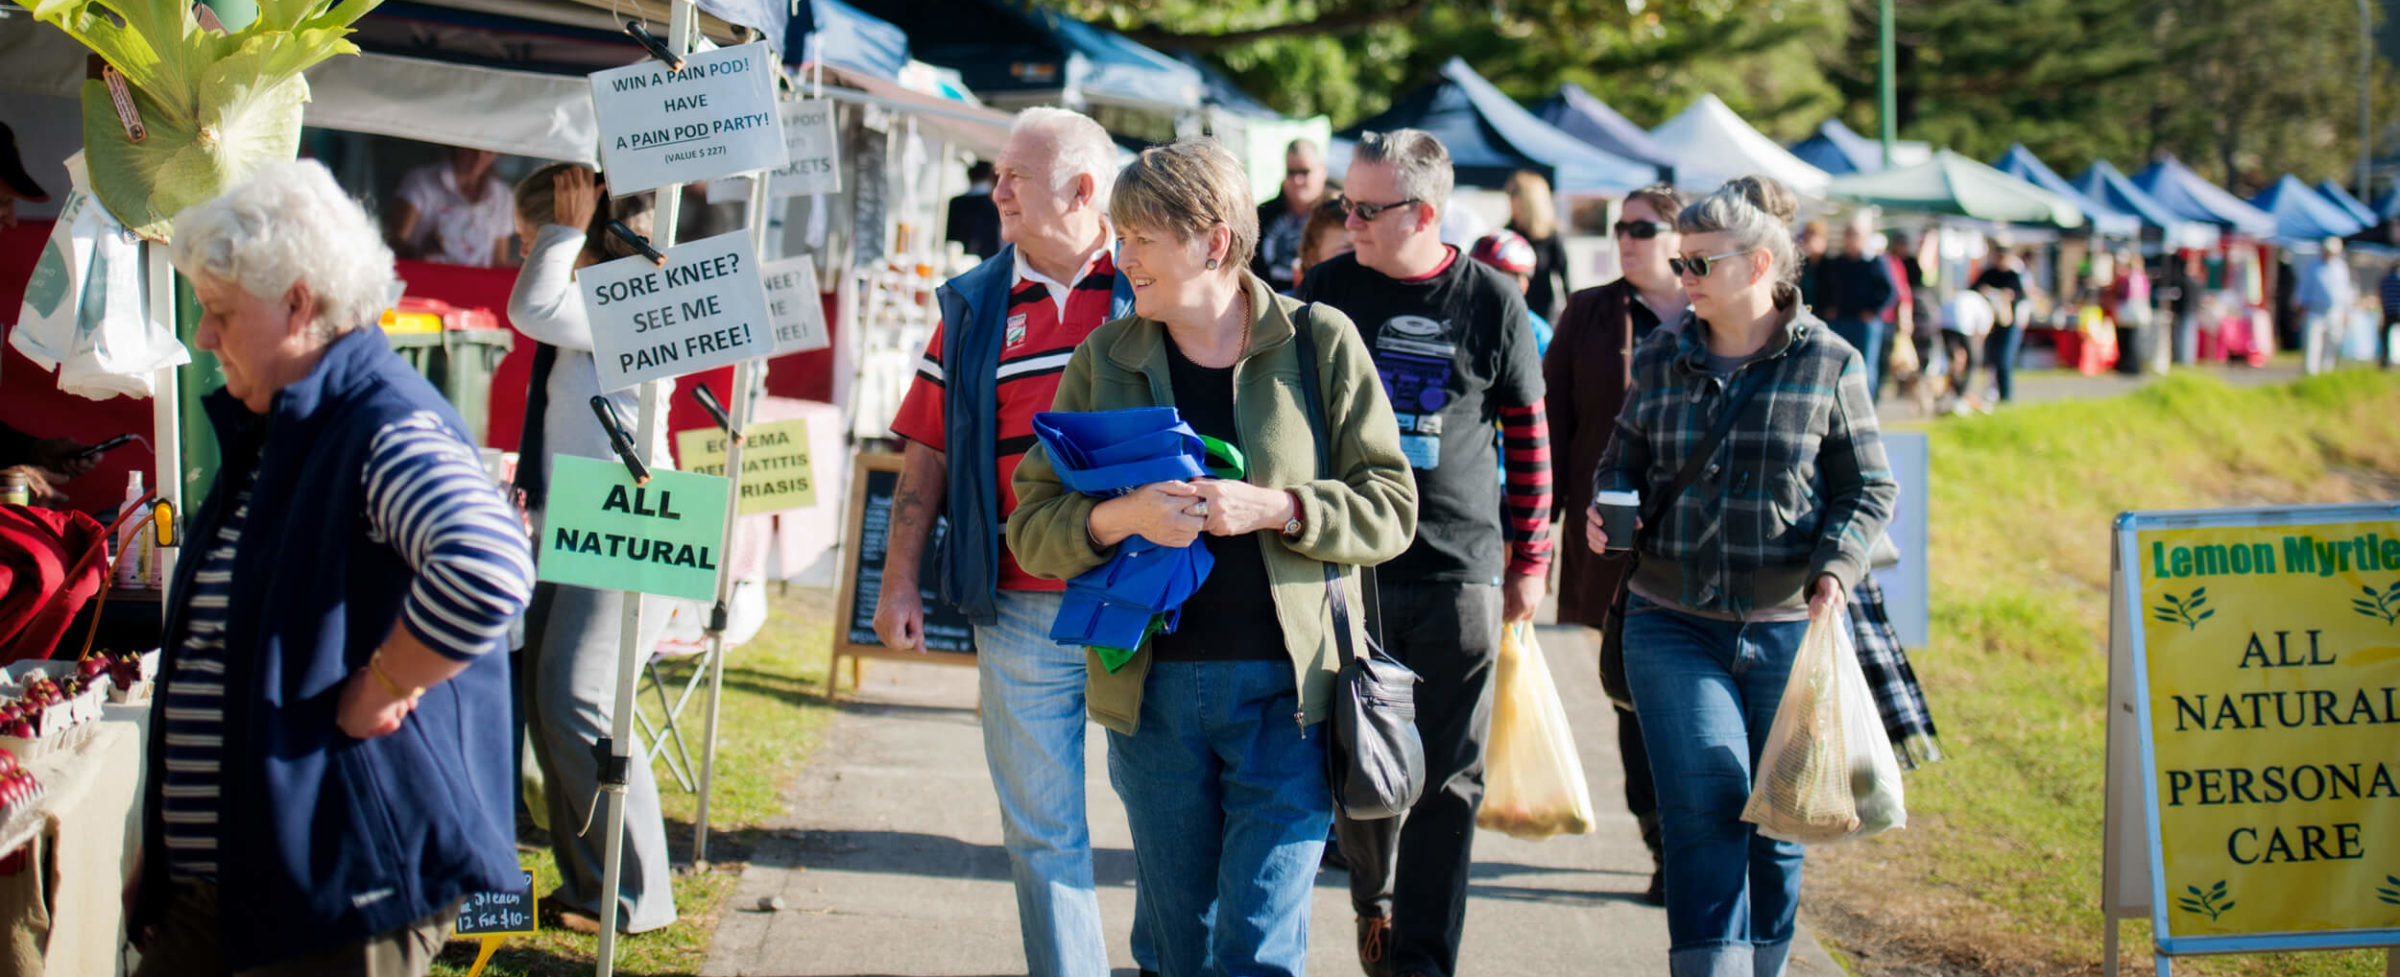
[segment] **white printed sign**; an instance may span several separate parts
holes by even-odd
[[[802,255],[769,263],[760,270],[767,294],[769,318],[774,332],[774,350],[776,355],[821,349],[830,346],[829,330],[824,316],[822,300],[812,256]]]
[[[689,55],[683,69],[674,72],[655,60],[590,74],[595,112],[601,131],[601,156],[610,194],[619,196],[668,185],[778,167],[787,161],[774,94],[773,55],[763,41]]]
[[[841,189],[832,101],[825,99],[805,99],[783,102],[780,107],[786,158],[784,164],[771,173],[769,188],[771,198],[837,192]]]
[[[677,376],[774,353],[765,292],[749,232],[737,231],[670,248],[663,268],[638,255],[589,267],[577,274],[593,329],[595,360],[603,391],[623,390],[649,380]]]

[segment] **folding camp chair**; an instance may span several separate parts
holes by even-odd
[[[678,724],[678,716],[701,685],[707,671],[698,664],[705,661],[705,644],[692,651],[682,651],[676,642],[672,651],[655,649],[644,664],[641,682],[656,698],[662,713],[661,723],[653,724],[647,715],[637,708],[634,717],[642,737],[651,744],[651,754],[663,760],[670,773],[687,792],[697,792],[695,767]],[[690,675],[683,680],[681,690],[670,703],[667,690],[668,682],[660,670],[661,662],[691,658],[696,662]],[[674,747],[671,754],[666,747],[670,744]]]

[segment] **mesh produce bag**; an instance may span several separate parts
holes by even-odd
[[[1858,829],[1860,822],[1852,784],[1852,769],[1843,718],[1843,691],[1838,658],[1846,623],[1838,612],[1812,618],[1793,665],[1769,737],[1753,771],[1754,787],[1741,817],[1769,837],[1806,844],[1839,841]]]
[[[1514,622],[1504,631],[1498,660],[1493,721],[1486,756],[1485,795],[1477,817],[1477,826],[1526,840],[1542,840],[1561,834],[1582,834],[1592,831],[1593,816],[1588,787],[1565,711],[1530,622]]]

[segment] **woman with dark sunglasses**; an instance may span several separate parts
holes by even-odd
[[[1593,477],[1631,385],[1634,350],[1657,328],[1682,317],[1687,301],[1681,282],[1668,265],[1681,243],[1672,220],[1685,204],[1682,193],[1663,183],[1629,193],[1613,229],[1622,278],[1572,294],[1543,361],[1552,444],[1561,448],[1554,473],[1561,494],[1556,512],[1568,514],[1585,510],[1592,503]],[[1558,622],[1603,628],[1627,564],[1579,546],[1562,546],[1557,616]],[[1628,811],[1636,817],[1655,869],[1644,898],[1653,904],[1663,903],[1657,806],[1639,725],[1630,709],[1618,708],[1616,716]]]
[[[1870,566],[1870,545],[1889,519],[1898,492],[1882,447],[1863,356],[1803,306],[1794,280],[1796,257],[1781,186],[1748,176],[1681,210],[1676,267],[1691,306],[1673,332],[1643,343],[1634,356],[1635,388],[1595,474],[1595,491],[1639,491],[1644,508],[1662,513],[1631,540],[1610,540],[1596,511],[1587,510],[1587,543],[1594,551],[1629,547],[1639,553],[1622,624],[1627,678],[1649,753],[1663,836],[1670,973],[1676,977],[1777,977],[1788,956],[1799,892],[1802,848],[1763,837],[1739,816],[1752,789],[1752,774],[1810,618],[1839,612]],[[1701,451],[1725,416],[1732,420],[1721,441]]]

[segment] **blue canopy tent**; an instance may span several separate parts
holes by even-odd
[[[2380,222],[2374,210],[2351,194],[2339,184],[2329,179],[2320,181],[2315,188],[2321,196],[2340,207],[2347,213],[2362,224],[2371,226]]]
[[[1661,181],[1671,181],[1677,161],[1675,153],[1651,137],[1648,132],[1575,83],[1564,82],[1555,95],[1536,104],[1531,110],[1536,117],[1604,152],[1657,167]]]
[[[2279,231],[2276,219],[2196,174],[2172,156],[2165,156],[2132,178],[2133,182],[2181,217],[2262,239],[2275,235]]]
[[[1201,74],[1189,66],[1116,33],[1048,10],[1005,0],[857,0],[861,11],[902,26],[917,57],[958,70],[970,89],[989,101],[1013,105],[1061,103],[1072,106],[1113,105],[1138,109],[1174,111],[1199,108],[1205,87]]]
[[[1448,148],[1459,185],[1498,188],[1518,169],[1540,172],[1560,191],[1622,193],[1656,181],[1657,165],[1606,152],[1538,118],[1491,85],[1461,59],[1453,57],[1441,68],[1440,79],[1395,102],[1390,109],[1343,132],[1354,139],[1359,132],[1414,128],[1431,132]]]
[[[2214,225],[2188,220],[2144,190],[2106,160],[2098,160],[2071,184],[2096,201],[2137,216],[2146,225],[2160,229],[2171,247],[2205,247],[2213,245],[2219,232]]]
[[[2025,180],[2067,199],[2086,215],[2094,232],[2106,236],[2130,237],[2139,235],[2142,222],[2138,215],[2103,202],[2083,192],[2047,166],[2022,144],[2015,144],[1993,164],[1996,169]]]
[[[2272,216],[2277,225],[2276,232],[2269,240],[2288,247],[2310,245],[2328,238],[2345,237],[2362,229],[2364,224],[2289,173],[2250,200],[2252,205]]]
[[[1837,118],[1828,118],[1821,123],[1812,135],[1788,147],[1795,156],[1835,176],[1857,173],[1873,173],[1885,170],[1882,143],[1857,133]],[[1933,159],[1933,148],[1921,141],[1896,141],[1892,144],[1892,166],[1911,166]]]
[[[822,59],[828,65],[841,67],[889,80],[896,79],[911,59],[908,35],[897,26],[869,15],[843,0],[809,0],[799,5],[786,31],[786,61],[795,64],[810,56]],[[812,48],[807,39],[811,33],[816,35]]]

